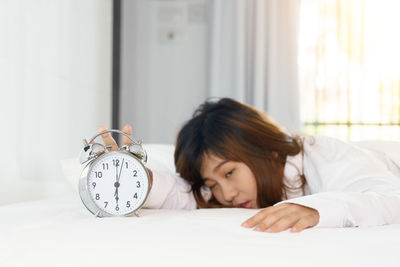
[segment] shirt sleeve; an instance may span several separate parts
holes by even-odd
[[[316,137],[314,143],[305,141],[304,150],[304,173],[312,195],[304,196],[283,201],[276,204],[293,203],[316,209],[319,213],[320,218],[318,224],[314,227],[341,227],[374,226],[396,223],[400,223],[400,178],[392,174],[384,163],[379,161],[368,151],[355,146],[332,138]]]
[[[176,176],[168,172],[153,171],[153,183],[152,188],[148,197],[143,207],[145,208],[160,209],[179,209],[192,210],[197,208],[197,204],[194,197],[189,184],[184,180],[176,174]],[[208,193],[206,191],[202,191],[203,195]]]

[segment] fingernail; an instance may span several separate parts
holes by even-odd
[[[270,228],[269,227],[266,231],[267,232],[269,232],[270,233],[274,231]]]
[[[249,227],[249,224],[246,222],[244,222],[244,224],[243,222],[241,226],[245,227]]]
[[[261,232],[262,231],[261,228],[256,227],[254,230],[255,231]]]

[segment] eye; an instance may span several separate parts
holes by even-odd
[[[213,183],[211,182],[213,181],[207,180],[208,181],[204,182],[204,185],[208,187],[209,189],[213,189],[217,184],[218,183],[214,183],[213,185],[209,185]]]
[[[234,171],[234,169],[230,171],[225,174],[226,179],[227,178],[231,176]]]

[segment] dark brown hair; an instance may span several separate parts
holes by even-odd
[[[291,136],[283,131],[280,127],[273,123],[267,115],[251,107],[228,98],[223,98],[215,102],[209,100],[203,103],[194,113],[191,119],[184,124],[177,137],[174,156],[176,169],[183,179],[189,182],[199,208],[223,207],[213,196],[207,203],[201,193],[201,188],[204,184],[200,171],[204,154],[213,154],[223,159],[245,163],[253,173],[256,179],[257,191],[257,200],[259,208],[273,205],[286,197],[286,190],[290,189],[283,182],[285,165],[287,156],[294,156],[303,151],[302,140],[297,136]],[[300,187],[304,193],[305,177],[298,171],[302,182]]]

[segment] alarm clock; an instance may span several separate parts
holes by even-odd
[[[147,155],[145,150],[143,149],[141,141],[137,142],[124,132],[118,130],[110,129],[101,132],[97,134],[88,141],[85,138],[83,149],[80,154],[80,163],[84,166],[79,181],[79,191],[80,197],[85,207],[93,214],[97,217],[126,216],[134,215],[139,216],[138,212],[145,202],[151,190],[151,184],[150,175],[145,165],[147,161]],[[93,142],[97,137],[108,132],[113,132],[121,134],[129,138],[133,142],[129,145],[125,145],[115,151],[110,150],[111,146],[106,146],[100,143]]]

